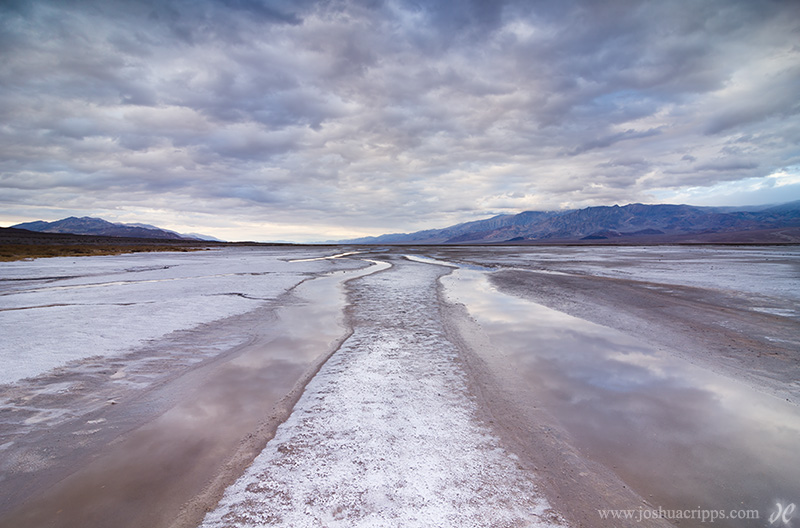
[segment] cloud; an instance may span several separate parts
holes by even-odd
[[[373,234],[441,226],[499,212],[638,201],[765,176],[800,163],[797,85],[800,74],[800,47],[795,45],[800,9],[794,2],[693,1],[451,1],[379,0],[349,1],[173,0],[154,2],[40,0],[0,5],[0,87],[0,185],[4,218],[53,220],[65,210],[179,228],[187,218],[204,219],[212,235],[237,229],[248,239],[290,238],[294,229],[298,240],[333,238],[333,233]]]
[[[570,152],[570,155],[577,155],[593,149],[600,149],[608,147],[622,141],[641,138],[645,138],[657,135],[662,132],[658,129],[651,128],[643,131],[639,131],[632,129],[628,129],[624,131],[611,134],[604,137],[589,141]]]
[[[721,206],[746,206],[762,204],[777,204],[800,200],[800,167],[791,167],[791,172],[783,171],[771,174],[765,177],[751,178],[719,183],[706,187],[688,187],[679,191],[659,192],[660,197],[675,202],[690,202],[698,205]]]
[[[735,172],[741,170],[756,169],[759,165],[754,162],[742,161],[738,160],[730,161],[722,159],[723,160],[713,160],[706,163],[696,165],[695,169],[699,171]]]

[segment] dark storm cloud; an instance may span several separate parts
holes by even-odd
[[[339,1],[181,0],[132,2],[64,0],[0,3],[0,180],[6,212],[31,215],[32,208],[63,201],[76,211],[157,209],[162,214],[228,215],[254,234],[265,217],[304,238],[303,224],[337,232],[431,227],[502,211],[652,200],[653,193],[765,176],[800,163],[797,92],[800,75],[800,9],[795,2],[726,0],[650,2],[636,1]]]
[[[737,160],[733,161],[721,160],[715,160],[710,162],[696,165],[696,170],[703,171],[736,172],[734,171],[754,169],[758,167],[758,164],[754,162],[749,162]]]
[[[576,155],[581,154],[590,150],[608,147],[622,141],[649,137],[661,134],[659,129],[652,128],[647,130],[641,131],[630,129],[592,140],[573,150],[570,155]]]

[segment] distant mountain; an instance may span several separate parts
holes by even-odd
[[[205,235],[196,233],[188,233],[181,235],[185,238],[196,240],[206,241],[219,242],[226,242],[226,241],[209,235]]]
[[[557,242],[647,238],[651,240],[720,233],[749,232],[800,227],[800,201],[772,207],[758,208],[720,208],[662,204],[654,205],[636,204],[593,207],[576,210],[554,211],[528,211],[513,215],[503,215],[444,228],[405,234],[393,234],[349,240],[348,243],[371,244],[447,244],[550,241]]]
[[[31,231],[47,233],[65,233],[83,235],[141,238],[180,240],[218,240],[211,237],[204,237],[200,235],[183,235],[176,232],[145,224],[132,224],[112,223],[99,218],[87,217],[71,217],[52,222],[38,221],[18,224],[10,227]]]

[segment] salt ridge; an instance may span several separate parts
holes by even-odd
[[[242,477],[227,490],[217,509],[205,516],[203,528],[274,526],[382,527],[447,526],[470,527],[562,526],[566,524],[537,491],[533,475],[522,469],[485,424],[476,417],[477,405],[469,394],[456,347],[446,338],[436,298],[436,280],[445,272],[442,267],[397,260],[393,269],[350,282],[354,332],[308,385],[292,414]]]

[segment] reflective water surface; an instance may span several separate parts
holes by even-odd
[[[170,525],[186,502],[211,485],[241,443],[276,411],[275,407],[311,369],[345,337],[343,281],[387,268],[389,264],[374,262],[368,269],[338,272],[305,282],[296,288],[291,302],[276,311],[277,320],[271,322],[263,332],[223,361],[199,369],[136,401],[108,407],[92,432],[99,440],[103,428],[115,428],[141,413],[148,419],[162,407],[172,407],[152,421],[106,446],[97,446],[76,463],[83,468],[57,485],[43,497],[37,496],[16,512],[0,516],[0,526],[115,527],[153,527]],[[255,445],[254,457],[261,448]],[[40,441],[53,441],[51,436]]]
[[[800,504],[800,414],[797,407],[732,380],[668,355],[615,330],[603,327],[497,291],[490,285],[484,272],[462,269],[442,279],[449,300],[463,303],[491,340],[493,350],[481,354],[491,370],[523,404],[543,407],[560,422],[580,452],[612,469],[654,507],[669,509],[760,510],[759,521],[717,521],[714,526],[766,526],[776,502]]]

